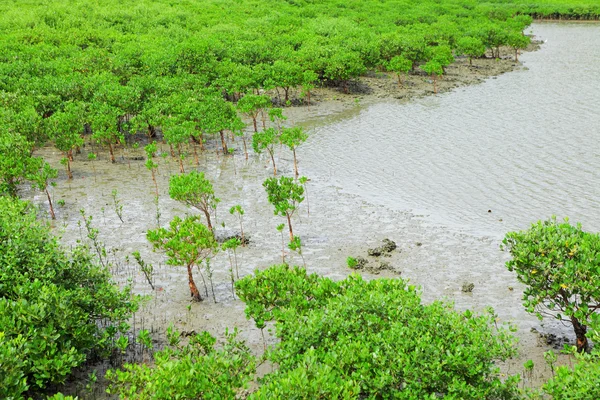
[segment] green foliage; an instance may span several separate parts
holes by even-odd
[[[461,38],[457,42],[457,51],[461,54],[466,55],[469,59],[470,65],[472,62],[472,58],[477,58],[483,56],[485,53],[485,47],[480,38],[466,36]]]
[[[170,223],[169,229],[163,228],[148,231],[146,237],[152,243],[155,249],[164,250],[168,258],[167,264],[174,266],[185,266],[188,271],[188,277],[191,297],[198,301],[202,300],[194,281],[192,274],[192,267],[200,264],[208,259],[218,248],[218,244],[211,230],[201,223],[198,216],[192,216],[182,219],[176,216]]]
[[[573,367],[565,366],[559,366],[555,371],[553,378],[543,385],[542,391],[546,396],[550,396],[555,400],[580,399],[593,399],[600,398],[600,387],[597,382],[600,382],[600,356],[597,352],[593,354],[576,354],[576,362]]]
[[[355,275],[339,282],[307,273],[303,268],[281,265],[260,271],[237,282],[238,295],[247,304],[246,315],[254,319],[260,328],[267,321],[276,321],[276,334],[280,341],[268,354],[268,359],[279,365],[279,369],[265,376],[259,389],[250,398],[275,398],[281,393],[286,393],[288,398],[342,397],[347,398],[375,397],[380,398],[518,398],[517,376],[502,380],[493,362],[506,359],[515,354],[515,340],[504,327],[495,328],[495,315],[491,312],[478,316],[469,311],[457,312],[449,305],[439,302],[423,305],[418,290],[401,279],[384,279],[367,282]]]
[[[129,399],[162,399],[166,400],[177,399],[234,399],[241,389],[245,387],[253,378],[255,370],[255,360],[247,346],[236,339],[237,331],[231,333],[225,332],[226,341],[218,350],[215,345],[216,339],[206,332],[193,336],[187,345],[175,344],[176,348],[167,348],[154,354],[154,365],[138,364],[126,364],[123,370],[108,371],[107,378],[111,383],[108,392]],[[170,337],[179,336],[172,332]]]
[[[283,176],[278,179],[276,178],[269,178],[263,182],[263,186],[267,192],[268,200],[274,207],[274,214],[287,217],[290,236],[290,241],[293,241],[293,232],[291,222],[291,218],[299,205],[304,199],[304,187],[293,180],[293,178]]]
[[[352,269],[354,269],[357,267],[358,263],[357,259],[353,257],[347,257],[346,263],[347,261],[347,266]]]
[[[98,266],[86,248],[77,246],[70,254],[61,248],[46,226],[37,221],[35,214],[27,203],[0,196],[0,363],[3,372],[0,376],[0,398],[20,398],[23,391],[40,389],[51,383],[62,383],[73,368],[83,363],[90,354],[103,354],[110,348],[112,339],[117,332],[127,328],[123,323],[137,307],[137,302],[131,299],[129,288],[120,291],[111,281],[109,272],[104,268]]]
[[[389,62],[387,67],[389,71],[394,71],[397,75],[398,81],[398,85],[402,85],[402,75],[408,73],[412,68],[412,62],[406,58],[402,56],[394,56]]]
[[[579,351],[587,348],[586,327],[590,322],[600,320],[600,315],[596,312],[600,307],[600,289],[597,283],[600,272],[600,235],[583,231],[580,224],[573,226],[566,220],[562,223],[553,218],[546,221],[538,221],[525,231],[508,233],[503,241],[504,248],[509,249],[512,259],[505,264],[509,270],[516,272],[518,280],[527,286],[523,294],[523,304],[528,312],[533,313],[541,319],[545,313],[557,319],[571,323],[577,336]]]
[[[7,195],[16,196],[18,187],[27,177],[36,173],[36,162],[31,156],[33,148],[33,144],[20,135],[4,131],[0,131],[0,154],[3,154],[0,158],[0,195]]]
[[[193,171],[187,174],[172,176],[169,183],[169,193],[170,197],[187,205],[196,208],[204,213],[207,221],[208,228],[212,231],[211,215],[211,211],[215,210],[220,199],[215,196],[212,184],[205,176],[203,172]]]

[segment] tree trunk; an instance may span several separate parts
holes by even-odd
[[[311,94],[309,89],[307,92],[307,98],[308,106],[310,106],[310,98]]]
[[[516,47],[515,52],[515,62],[518,62],[518,50]]]
[[[293,236],[293,231],[291,222],[291,218],[290,214],[286,212],[286,215],[288,223],[289,230],[290,242],[293,241],[294,235]]]
[[[111,161],[112,163],[116,163],[115,157],[114,154],[114,149],[113,151],[112,143],[109,141],[108,143],[110,155],[111,157]]]
[[[297,161],[296,156],[295,147],[292,148],[293,153],[294,163],[295,176],[298,177],[299,175],[297,165]]]
[[[285,87],[283,88],[285,92],[285,99],[286,105],[289,99],[289,87]]]
[[[68,156],[67,159],[67,171],[68,179],[73,179],[73,177],[71,169],[71,161]]]
[[[222,145],[223,152],[226,156],[228,154],[228,150],[224,135],[224,131],[222,129],[220,132],[220,136]]]
[[[269,149],[268,148],[269,154],[270,154],[273,165],[274,172],[274,176],[276,176],[277,172],[277,170],[274,158],[274,154],[273,150]]]
[[[435,73],[433,76],[434,90],[434,94],[437,94],[437,79]]]
[[[242,137],[243,141],[245,155],[245,159],[248,160],[248,153],[246,140],[245,133]]]
[[[53,220],[56,219],[50,194],[49,193],[47,187],[44,189],[48,199],[50,211],[51,217]]]
[[[191,296],[194,301],[202,301],[202,298],[197,288],[193,278],[192,271],[192,265],[188,265],[187,267],[188,275],[188,280]]]
[[[208,209],[206,208],[207,209],[202,209],[203,213],[204,213],[207,220],[207,226],[212,232],[213,228],[211,222],[211,217]]]
[[[577,351],[581,353],[582,352],[589,352],[589,347],[588,340],[586,336],[587,330],[587,326],[581,324],[577,318],[571,316],[571,320],[576,336],[576,341]]]
[[[254,132],[256,133],[258,132],[257,127],[257,122],[256,117],[258,116],[253,116],[252,118],[253,122]]]

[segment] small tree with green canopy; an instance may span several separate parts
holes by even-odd
[[[301,86],[302,84],[302,95],[306,97],[308,106],[310,106],[311,91],[315,88],[315,83],[319,77],[317,73],[311,70],[307,70],[303,72]]]
[[[520,32],[514,32],[507,35],[507,43],[515,52],[515,62],[518,62],[518,57],[519,51],[527,48],[531,41],[530,37],[524,35]]]
[[[294,240],[293,228],[292,227],[291,218],[300,204],[304,199],[304,189],[302,185],[295,183],[293,178],[283,176],[278,179],[276,178],[268,178],[263,184],[268,196],[268,200],[274,207],[274,214],[277,215],[285,216],[287,219],[289,231],[290,241]]]
[[[425,72],[432,77],[434,88],[434,93],[438,94],[437,93],[437,78],[443,74],[443,69],[442,65],[438,62],[434,60],[430,60],[425,64],[419,67]]]
[[[279,138],[280,142],[289,148],[293,152],[294,166],[295,176],[299,176],[297,164],[296,148],[307,140],[308,136],[301,127],[294,127],[292,128],[282,128],[281,134]]]
[[[567,220],[560,222],[553,218],[546,221],[539,221],[525,231],[507,233],[502,246],[511,252],[512,259],[505,264],[510,271],[515,271],[520,282],[527,286],[523,294],[523,304],[528,312],[533,313],[541,320],[544,314],[572,324],[577,340],[577,348],[579,352],[588,351],[587,326],[592,319],[599,319],[598,312],[600,308],[600,288],[598,281],[600,274],[600,234],[583,231],[580,224],[573,226]]]
[[[274,157],[275,145],[278,140],[279,132],[274,128],[267,128],[261,132],[255,133],[252,139],[252,143],[254,151],[258,154],[261,154],[265,149],[269,153],[272,162],[274,175],[277,175],[277,169]]]
[[[238,101],[237,106],[238,111],[244,115],[251,118],[253,123],[254,132],[257,133],[258,131],[257,124],[257,120],[259,113],[273,106],[270,98],[266,95],[262,95],[246,94]]]
[[[402,81],[403,81],[402,77],[410,71],[412,70],[412,62],[403,56],[394,56],[389,62],[387,67],[389,71],[392,71],[396,73],[399,87],[402,86]]]
[[[45,121],[50,132],[51,139],[54,141],[56,148],[62,152],[64,156],[63,161],[65,165],[68,178],[72,180],[71,163],[73,160],[73,150],[79,147],[83,144],[83,140],[82,136],[84,124],[84,111],[82,104],[70,103],[65,106],[63,111],[56,112]]]
[[[482,41],[478,37],[465,36],[458,39],[457,44],[457,51],[462,54],[468,57],[469,61],[469,65],[472,65],[472,59],[475,58],[482,57],[485,53],[485,47]]]
[[[187,174],[172,176],[169,185],[169,194],[171,198],[202,211],[206,217],[208,229],[212,231],[213,227],[211,221],[211,211],[215,210],[220,199],[215,196],[212,184],[205,176],[203,172],[193,171]]]
[[[211,230],[201,223],[198,216],[192,216],[182,219],[176,216],[170,223],[169,229],[161,228],[147,232],[147,238],[153,245],[155,249],[160,249],[165,251],[168,258],[167,264],[174,266],[186,266],[188,275],[188,282],[191,296],[194,301],[202,301],[202,298],[198,290],[194,280],[192,271],[194,266],[199,265],[213,254],[218,248],[218,244]]]

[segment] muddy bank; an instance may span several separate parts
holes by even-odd
[[[387,72],[371,71],[366,75],[350,82],[347,93],[340,87],[318,87],[311,91],[311,101],[309,106],[299,106],[287,108],[286,115],[298,122],[339,113],[358,106],[364,106],[388,99],[407,101],[431,95],[435,95],[433,81],[426,73],[418,69],[401,77],[401,84],[398,83],[398,78],[396,74]],[[487,79],[495,77],[522,67],[521,62],[515,62],[515,54],[513,50],[508,48],[501,48],[501,58],[474,58],[470,63],[467,57],[457,57],[454,63],[447,67],[444,75],[436,80],[437,94],[445,93],[461,87],[480,83]],[[534,39],[524,52],[536,51],[540,49],[541,41]],[[278,94],[273,93],[275,99]]]

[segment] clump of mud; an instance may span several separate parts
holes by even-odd
[[[393,268],[389,262],[380,260],[379,257],[391,257],[392,252],[398,248],[395,242],[389,239],[385,238],[381,246],[370,249],[367,250],[367,255],[376,259],[369,259],[359,256],[355,258],[350,257],[353,261],[352,265],[349,264],[350,267],[357,270],[362,270],[374,274],[378,274],[383,271],[387,270],[399,274],[401,274]]]
[[[475,286],[474,283],[464,282],[462,285],[461,290],[462,292],[467,293],[472,293]]]
[[[538,338],[538,345],[544,347],[549,345],[550,346],[557,350],[563,349],[565,345],[572,345],[571,341],[565,336],[558,336],[554,334],[550,333],[543,333],[539,331],[535,328],[531,328],[531,332],[537,334]]]

